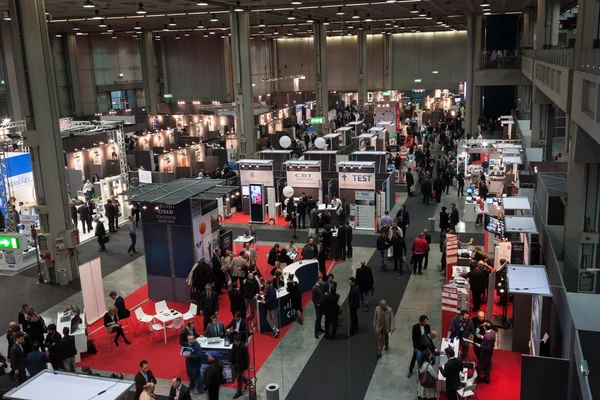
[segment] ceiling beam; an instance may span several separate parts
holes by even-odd
[[[464,2],[470,12],[473,13],[475,12],[475,10],[471,2],[473,0],[464,0]]]

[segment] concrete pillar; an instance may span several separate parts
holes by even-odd
[[[78,65],[79,64],[76,40],[76,34],[67,34],[65,38],[63,38],[66,42],[65,46],[67,59],[67,65],[69,76],[71,91],[71,97],[72,109],[76,117],[77,116],[83,116],[81,88]]]
[[[537,147],[544,144],[548,132],[546,128],[546,118],[547,106],[553,103],[546,97],[538,88],[534,87],[532,88],[531,127],[531,147]]]
[[[477,135],[477,122],[480,115],[481,99],[481,88],[474,85],[474,79],[475,71],[480,69],[481,63],[482,39],[482,20],[481,15],[472,13],[467,16],[467,63],[466,80],[467,84],[466,91],[465,124],[465,134]]]
[[[17,89],[17,73],[15,67],[15,63],[13,51],[12,36],[10,28],[10,23],[2,23],[0,26],[0,38],[2,43],[2,47],[4,60],[5,82],[5,86],[7,94],[9,119],[10,118],[14,121],[23,120],[23,113],[21,107],[19,93]]]
[[[558,44],[559,16],[560,18],[560,2],[557,0],[537,0],[537,15],[535,49],[549,49]]]
[[[362,110],[367,100],[368,83],[367,82],[367,58],[367,34],[366,30],[358,31],[358,56],[359,72],[358,95],[358,109]]]
[[[578,2],[577,27],[577,35],[575,43],[575,47],[574,68],[578,69],[582,65],[594,63],[596,62],[595,53],[591,60],[587,60],[582,51],[594,48],[596,49],[600,48],[600,44],[598,36],[598,24],[600,23],[598,20],[598,15],[600,15],[600,6],[595,0],[582,0]]]
[[[279,73],[278,74],[279,69],[278,62],[278,49],[277,40],[270,40],[270,47],[269,45],[271,57],[270,59],[271,63],[270,64],[270,68],[271,68],[269,76],[274,77],[278,77]],[[279,90],[279,81],[271,81],[270,86],[269,93],[278,92]]]
[[[316,88],[315,92],[316,108],[316,117],[324,117],[327,122],[327,118],[329,109],[328,104],[327,66],[327,61],[326,44],[327,32],[326,27],[320,22],[315,22],[313,26],[314,36],[314,43],[316,58]]]
[[[250,56],[250,46],[249,42],[250,34],[249,11],[242,12],[230,12],[231,30],[231,41],[233,78],[236,108],[236,134],[238,138],[238,155],[245,154],[246,157],[251,157],[256,148],[254,114],[253,108],[252,79]]]
[[[140,45],[140,52],[145,95],[147,111],[148,115],[157,115],[158,111],[159,95],[155,53],[154,52],[154,39],[151,31],[144,31],[141,36]]]
[[[158,50],[160,54],[161,66],[161,76],[163,93],[171,93],[169,89],[170,89],[168,76],[167,69],[167,59],[165,50],[166,46],[165,39],[161,40],[158,45]]]
[[[522,40],[521,47],[526,48],[531,48],[534,46],[535,26],[535,19],[537,16],[537,11],[532,7],[527,7],[523,12],[523,25]]]
[[[547,4],[549,0],[537,0],[537,11],[535,33],[534,49],[538,50],[544,48],[545,40],[546,18],[546,10]]]
[[[47,27],[44,2],[40,0],[14,0],[9,3],[9,10],[12,17],[11,24],[16,71],[28,71],[17,76],[21,105],[27,126],[27,131],[23,134],[25,146],[29,146],[37,203],[37,211],[40,217],[41,232],[51,234],[55,239],[70,235],[72,227],[69,209],[69,199],[64,171],[65,165],[61,136],[59,126],[59,111],[53,63]],[[66,248],[56,251],[55,261],[47,263],[49,271],[54,272],[65,268],[70,280],[78,276],[78,267],[75,248]],[[48,246],[56,246],[50,240]]]
[[[232,37],[226,37],[223,42],[224,42],[224,57],[225,77],[226,95],[225,100],[228,102],[233,102],[235,98],[234,91],[233,68],[232,53],[233,55],[232,44]]]
[[[393,90],[393,67],[392,46],[393,40],[391,35],[384,35],[384,90]]]

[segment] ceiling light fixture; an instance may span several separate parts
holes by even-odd
[[[241,5],[240,1],[238,1],[237,0],[236,5],[233,9],[234,12],[243,12],[244,10],[242,6]]]
[[[289,20],[295,20],[295,16],[294,16],[292,11],[290,11],[289,16],[286,18]]]
[[[136,12],[138,14],[146,14],[146,11],[143,6],[143,3],[139,3],[138,6],[138,8]]]
[[[400,28],[401,29],[405,29],[405,27],[404,23],[401,23]]]
[[[336,15],[344,15],[344,11],[343,11],[341,6],[339,7],[338,8],[338,12],[337,10]]]
[[[160,40],[160,35],[158,34],[155,35],[155,40],[159,40],[158,41]]]
[[[416,5],[414,4],[413,3],[413,7],[410,12],[412,14],[418,14],[419,11],[418,10]]]
[[[99,27],[102,28],[106,28],[107,26],[104,19],[102,19],[99,24]]]
[[[323,22],[324,27],[325,26],[328,26],[330,24],[327,18],[325,18]]]
[[[301,1],[297,0],[292,0],[291,4],[294,5],[300,5],[302,4]]]
[[[141,30],[142,28],[139,24],[139,22],[136,22],[136,24],[134,28],[136,30]]]
[[[55,37],[60,38],[62,38],[62,34],[63,33],[59,32],[55,34]]]
[[[260,28],[259,32],[260,34],[264,34],[265,33],[264,29]]]
[[[294,31],[298,31],[299,29],[298,25],[295,25],[293,29]]]
[[[486,15],[487,16],[493,14],[489,11],[485,12],[484,11],[484,15]]]
[[[177,25],[174,20],[174,18],[171,18],[169,23],[168,25],[172,27],[175,27]]]
[[[79,24],[74,24],[72,30],[75,31],[79,31],[80,29],[81,28],[77,25]]]
[[[203,21],[199,21],[197,27],[199,29],[203,29],[204,27],[203,23],[201,22]]]
[[[95,11],[95,15],[92,19],[101,19],[103,18],[99,15],[100,13],[100,12],[97,8]]]
[[[272,33],[275,35],[279,35],[279,33],[277,29],[274,29],[276,30]]]
[[[436,23],[437,25],[441,25],[443,23],[441,19],[442,18],[438,18],[437,22]]]
[[[180,40],[181,38],[179,34],[176,34],[175,38],[176,40]]]
[[[223,31],[225,31],[228,29],[226,28],[224,23],[222,23],[222,25],[220,29]]]
[[[163,28],[163,30],[164,32],[168,32],[169,30],[168,26],[165,24]]]
[[[360,31],[364,30],[363,29],[363,28],[360,24],[357,29]]]
[[[419,17],[426,17],[427,14],[426,13],[424,9],[425,8],[422,8],[419,14]]]
[[[198,1],[197,6],[208,6],[208,3],[204,2],[199,2]]]
[[[5,21],[9,21],[11,20],[10,13],[9,11],[4,11],[3,14],[3,18]]]
[[[210,31],[209,34],[211,35],[215,35],[215,32],[214,31]]]
[[[83,5],[83,8],[95,8],[95,5],[90,1],[92,0],[86,0]]]
[[[399,26],[397,22],[395,21],[394,20],[393,28],[398,28]]]
[[[368,13],[366,17],[365,22],[370,22],[373,20],[370,18],[370,14]]]
[[[109,24],[107,27],[107,32],[112,33],[110,32],[114,32],[114,28],[113,30]]]
[[[117,37],[115,33],[112,34],[112,39],[117,39]]]
[[[260,22],[260,24],[258,25],[261,29],[262,28],[266,26],[264,22],[265,21],[261,19]]]
[[[359,17],[358,12],[357,10],[354,10],[354,13],[352,17],[354,19],[360,19],[360,15]]]
[[[310,23],[314,23],[314,21],[311,16],[312,15],[309,15],[307,21],[305,22]]]
[[[489,2],[484,0],[483,2],[482,0],[481,7],[488,7],[490,6]]]
[[[431,20],[432,18],[431,14],[429,11],[426,16],[426,20]]]
[[[208,38],[209,37],[208,33],[206,33],[202,36],[205,38]]]
[[[210,20],[212,22],[218,22],[218,20],[215,14],[213,13]]]

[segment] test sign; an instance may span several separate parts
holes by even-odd
[[[376,185],[374,168],[366,168],[364,167],[360,169],[355,168],[349,171],[338,170],[339,187],[341,189],[354,189],[374,191]]]

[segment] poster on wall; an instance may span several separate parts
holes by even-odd
[[[167,130],[167,135],[168,143],[172,144],[175,143],[175,139],[174,132],[172,129],[168,129],[170,130]]]
[[[81,152],[75,152],[77,153],[73,153],[73,157],[74,169],[77,170],[84,172],[84,166],[83,157],[83,153]]]
[[[157,132],[160,128],[159,124],[159,120],[158,116],[152,116],[151,119],[151,128],[153,132]]]
[[[367,229],[371,230],[375,229],[375,193],[371,191],[355,191],[355,202],[356,206],[355,211],[355,229]]]
[[[211,263],[213,251],[220,246],[219,241],[219,227],[217,203],[216,200],[208,200],[192,199],[193,230],[194,242],[194,252],[196,261],[203,260],[208,263]]]
[[[117,160],[118,158],[118,148],[116,144],[111,144],[109,148],[110,154],[110,158],[113,160]]]
[[[97,147],[96,148],[92,148],[90,151],[92,155],[92,163],[95,165],[102,165],[102,155],[101,148]]]
[[[163,172],[169,173],[173,172],[173,163],[172,156],[170,153],[166,153],[163,157],[163,164],[164,164],[163,168]]]
[[[227,158],[229,163],[235,162],[237,158],[237,148],[235,148],[233,144],[230,144],[228,148],[227,149]]]
[[[197,146],[194,151],[195,157],[195,161],[200,162],[203,160],[202,154],[202,150],[200,146]]]
[[[525,246],[524,242],[512,242],[512,247],[510,260],[511,264],[524,265],[525,265]]]
[[[164,147],[163,138],[163,134],[161,133],[159,133],[154,136],[155,141],[154,145],[156,146],[154,147]]]
[[[142,148],[145,152],[146,151],[150,150],[150,135],[145,135],[147,136],[142,137]]]
[[[181,167],[185,167],[189,166],[188,162],[187,151],[186,149],[183,149],[179,151],[179,157],[180,165]]]

